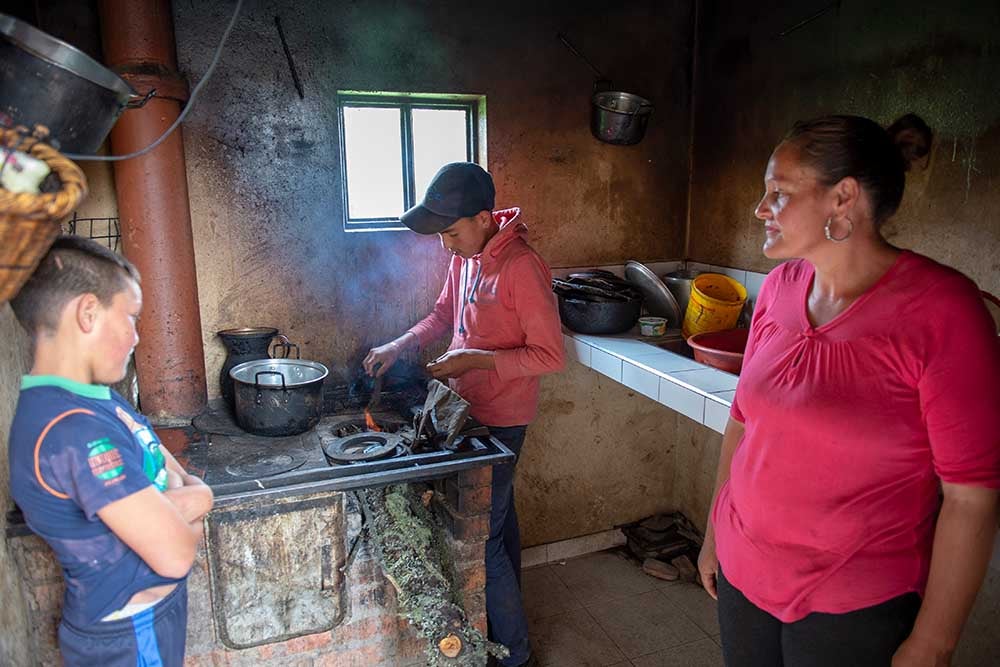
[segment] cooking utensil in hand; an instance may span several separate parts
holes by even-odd
[[[376,375],[373,384],[372,393],[367,406],[367,411],[370,413],[375,411],[380,403],[383,384],[385,375]],[[376,374],[383,364],[380,362],[373,367],[373,370]]]

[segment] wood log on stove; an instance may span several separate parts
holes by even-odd
[[[358,495],[366,519],[368,540],[372,552],[388,579],[396,589],[401,613],[417,629],[427,642],[426,654],[428,667],[478,667],[484,664],[489,653],[499,658],[507,657],[509,651],[504,647],[489,641],[469,623],[461,606],[457,602],[442,527],[423,503],[420,495],[407,484],[389,487],[359,490]]]

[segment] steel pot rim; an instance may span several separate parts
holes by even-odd
[[[291,388],[304,387],[325,380],[329,373],[327,367],[318,362],[293,359],[259,359],[244,362],[233,367],[229,374],[234,382],[252,387],[256,385],[262,388],[269,389]],[[310,370],[300,379],[291,378],[281,372],[291,373],[294,367],[301,367]],[[282,373],[280,378],[270,374],[256,378],[256,373],[267,371]]]
[[[17,45],[49,63],[114,93],[122,106],[126,105],[129,99],[138,95],[134,88],[120,77],[79,49],[40,30],[25,22],[0,12],[0,35]]]
[[[638,95],[621,91],[602,91],[593,94],[591,101],[594,106],[602,111],[627,115],[637,114],[640,115],[647,115],[651,113],[654,106],[651,101]],[[639,107],[626,110],[621,109],[607,105],[607,100],[617,99],[636,104]]]

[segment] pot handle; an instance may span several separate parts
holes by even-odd
[[[290,358],[291,350],[294,348],[296,355],[295,359],[300,359],[299,347],[295,344],[290,342],[288,338],[281,334],[279,334],[274,337],[280,340],[270,348],[269,355],[272,358]],[[278,349],[282,350],[282,354],[280,357],[275,353]]]
[[[259,371],[255,373],[255,382],[254,384],[255,388],[258,392],[260,391],[259,378],[262,375],[277,375],[281,377],[282,387],[282,391],[287,391],[285,376],[281,372],[275,371],[266,371]]]
[[[128,109],[135,109],[144,107],[149,100],[156,95],[156,88],[152,88],[143,96],[139,95],[135,95],[126,103],[125,108]]]

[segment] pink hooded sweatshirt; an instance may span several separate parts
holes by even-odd
[[[486,425],[500,427],[526,425],[536,417],[540,375],[561,370],[564,365],[564,350],[556,300],[551,288],[551,274],[547,265],[525,240],[527,229],[518,219],[520,208],[511,208],[492,212],[500,229],[479,255],[466,260],[458,256],[452,258],[447,278],[431,314],[410,329],[422,349],[451,330],[452,336],[449,350],[478,349],[495,351],[495,370],[474,369],[450,381],[451,388],[471,404],[471,416]]]

